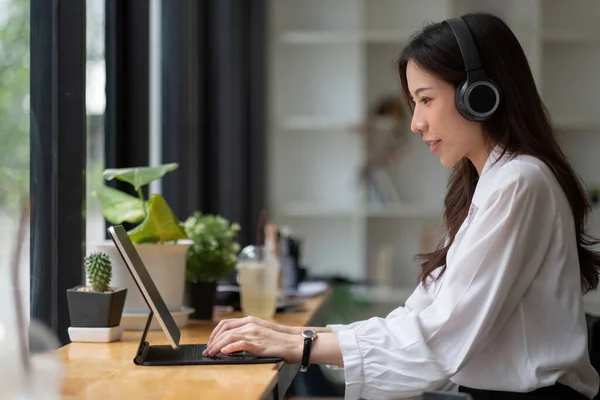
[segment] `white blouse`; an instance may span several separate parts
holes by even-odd
[[[587,335],[573,217],[566,197],[554,175],[544,163],[532,156],[518,156],[508,161],[508,153],[498,161],[499,147],[488,158],[476,188],[468,216],[460,228],[447,256],[447,268],[440,280],[425,287],[420,284],[402,307],[397,308],[385,318],[373,318],[348,325],[329,325],[338,335],[343,358],[347,399],[382,399],[411,397],[433,389],[450,380],[456,384],[474,388],[507,391],[529,391],[559,382],[572,387],[591,399],[598,392],[600,380],[588,357]]]

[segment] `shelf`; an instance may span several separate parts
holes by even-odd
[[[366,209],[366,215],[372,217],[406,218],[442,218],[442,209],[433,205],[409,204],[404,204],[400,203],[398,204],[392,204],[380,206],[368,206]]]
[[[283,44],[350,44],[354,43],[358,44],[366,42],[371,43],[396,43],[401,44],[407,42],[413,31],[403,30],[374,30],[365,32],[348,32],[304,31],[289,31],[280,35],[279,42]]]
[[[595,121],[589,120],[583,120],[579,119],[577,120],[573,119],[561,118],[557,118],[554,123],[555,127],[558,131],[595,131],[600,133],[600,120]]]
[[[272,0],[268,2],[269,4],[269,14],[274,32],[287,31],[326,31],[339,32],[354,31],[358,29],[358,25],[361,17],[362,5],[363,0]]]
[[[352,44],[341,43],[333,46],[287,46],[277,49],[277,56],[273,58],[274,65],[270,75],[273,79],[271,97],[272,109],[268,112],[278,120],[282,117],[297,116],[324,116],[338,118],[352,118],[362,113],[360,98],[360,86],[351,83],[360,79],[361,69],[358,62],[361,52],[359,47]]]
[[[338,32],[316,31],[289,31],[279,36],[279,42],[283,44],[321,44],[360,43],[367,42],[376,43],[380,42],[397,43],[406,43],[414,31],[410,30],[372,30],[361,32]],[[588,31],[569,29],[546,29],[541,34],[542,41],[553,43],[562,42],[566,43],[579,42],[583,43],[588,42],[593,43],[600,42],[600,34],[596,31]],[[521,37],[535,37],[534,31],[515,30],[515,34]]]
[[[370,205],[363,207],[346,207],[315,203],[293,203],[282,208],[281,214],[290,217],[359,217],[390,218],[441,218],[442,214],[441,208],[431,205],[407,204],[392,204],[384,206]]]
[[[372,43],[395,43],[402,44],[408,42],[409,38],[413,33],[413,31],[403,30],[373,30],[365,32],[363,39],[364,41]]]
[[[360,35],[355,32],[340,32],[296,31],[290,31],[282,34],[279,38],[279,42],[285,44],[328,44],[351,43],[358,43],[360,40]]]
[[[558,43],[562,42],[567,43],[577,42],[584,43],[588,42],[592,43],[596,43],[600,42],[600,34],[596,31],[581,31],[570,29],[548,29],[542,32],[542,38],[545,42]]]
[[[542,35],[547,41],[566,42],[581,42],[600,41],[600,35],[598,29],[598,25],[600,13],[600,3],[596,0],[582,0],[574,1],[552,0],[539,1],[540,21],[542,25]]]
[[[335,131],[352,130],[356,129],[358,122],[347,118],[341,118],[322,116],[295,116],[284,118],[281,122],[282,128],[289,130],[316,131]]]
[[[405,30],[411,31],[421,29],[426,22],[437,21],[443,20],[454,14],[454,1],[446,0],[363,0],[362,25],[366,31],[379,30]]]
[[[333,205],[329,205],[320,203],[307,203],[292,203],[282,207],[279,213],[280,215],[288,217],[350,217],[359,216],[358,209],[354,207],[345,207]]]
[[[541,53],[542,76],[544,81],[543,88],[543,100],[558,126],[568,126],[586,129],[598,121],[598,100],[600,96],[600,83],[597,78],[598,70],[600,63],[600,41],[596,43],[588,42],[573,43],[566,45],[562,43],[548,43]]]

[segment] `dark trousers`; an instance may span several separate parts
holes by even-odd
[[[575,390],[565,385],[557,383],[555,385],[538,389],[531,392],[524,393],[512,392],[496,391],[473,389],[461,386],[459,388],[459,392],[470,394],[473,400],[530,400],[534,399],[539,400],[589,400],[588,398]]]

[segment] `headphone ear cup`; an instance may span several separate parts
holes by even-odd
[[[467,118],[473,121],[482,122],[491,118],[491,117],[498,107],[500,102],[500,92],[494,82],[488,79],[481,80],[478,80],[467,85],[465,85],[464,91],[462,94],[462,106],[464,107],[464,111],[468,116]]]
[[[472,121],[474,116],[470,114],[465,103],[469,100],[466,98],[466,94],[469,84],[467,80],[464,80],[461,84],[457,86],[455,93],[455,102],[457,109],[461,115],[465,118]]]

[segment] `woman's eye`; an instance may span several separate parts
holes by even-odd
[[[429,103],[431,99],[429,98],[423,97],[425,98],[421,98],[420,102],[424,104],[425,104]]]

